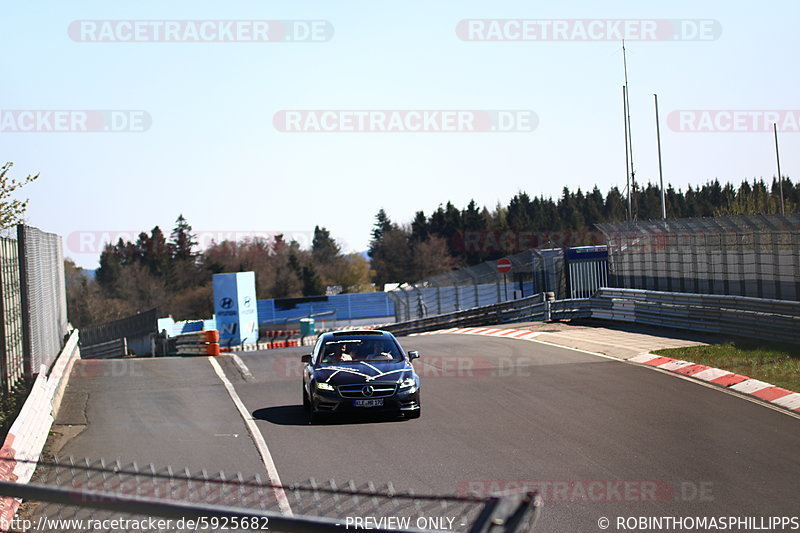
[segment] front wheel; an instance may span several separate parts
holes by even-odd
[[[303,398],[303,408],[307,411],[311,409],[311,404],[304,387],[303,388],[302,392]]]

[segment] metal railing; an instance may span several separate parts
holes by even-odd
[[[800,302],[753,298],[749,297],[665,292],[630,289],[617,289],[603,288],[592,300],[592,317],[597,318],[639,323],[730,336],[794,343],[800,343]]]
[[[535,286],[545,286],[535,280],[537,262],[541,260],[529,251],[507,256],[512,266],[511,271],[507,274],[498,273],[496,261],[488,261],[469,267],[426,278],[411,284],[404,284],[387,294],[394,304],[395,316],[398,321],[415,319],[455,312],[531,296]]]
[[[257,475],[246,478],[240,473],[233,474],[201,472],[193,474],[186,469],[161,468],[145,465],[82,461],[56,459],[39,463],[31,484],[0,482],[0,495],[39,503],[18,516],[18,520],[27,520],[28,525],[46,524],[62,531],[85,531],[89,519],[93,524],[114,523],[114,531],[136,531],[141,520],[164,519],[157,527],[160,531],[213,530],[229,529],[235,531],[259,530],[282,531],[295,533],[361,531],[376,529],[375,525],[365,525],[364,517],[391,517],[392,521],[377,528],[383,531],[418,533],[444,529],[467,533],[526,533],[533,530],[542,502],[536,493],[511,496],[465,496],[426,494],[399,491],[391,484],[379,487],[369,482],[359,487],[352,481],[339,484],[333,481],[322,483],[312,479],[299,484],[283,485],[265,482]],[[95,531],[109,530],[95,525]],[[189,527],[189,520],[194,521],[194,527]]]
[[[123,357],[128,354],[127,345],[127,340],[123,336],[123,338],[92,345],[90,346],[81,348],[81,359],[99,359],[119,357]]]
[[[0,378],[3,382],[1,390],[3,395],[11,393],[24,376],[23,324],[22,320],[20,278],[18,248],[16,239],[0,238]]]
[[[151,335],[157,333],[158,307],[127,317],[104,323],[81,328],[80,333],[80,342],[81,348],[92,346],[125,337],[129,339]]]
[[[63,346],[65,336],[68,331],[64,261],[61,237],[29,226],[17,225],[17,238],[19,249],[22,314],[26,373],[30,376],[37,372],[40,365],[50,367]]]
[[[395,323],[381,328],[397,335],[403,335],[436,329],[494,324],[528,320],[543,320],[545,315],[546,303],[542,294],[538,294],[523,299],[483,306],[456,312],[442,314],[425,318]]]
[[[516,301],[475,308],[459,312],[392,324],[382,328],[399,335],[404,335],[445,328],[498,324],[522,321],[536,321],[593,318],[638,323],[736,337],[743,337],[800,344],[800,302],[744,297],[650,291],[631,289],[601,288],[592,298],[546,301],[539,295]]]

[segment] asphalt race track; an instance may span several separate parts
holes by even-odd
[[[800,420],[758,404],[653,370],[542,343],[473,336],[441,335],[401,338],[404,349],[419,349],[422,358],[415,365],[422,377],[422,417],[417,420],[354,418],[311,426],[301,405],[300,356],[308,347],[239,354],[250,374],[239,368],[230,357],[217,358],[263,435],[283,483],[301,482],[309,479],[385,483],[390,481],[399,489],[449,494],[519,487],[520,482],[549,487],[539,531],[598,532],[598,518],[607,517],[614,523],[617,516],[791,516],[797,513],[797,490],[800,477]],[[207,358],[167,358],[125,361],[81,361],[75,366],[58,424],[87,424],[84,431],[66,443],[61,453],[82,457],[133,460],[182,468],[264,473],[264,467],[242,420]],[[620,482],[627,481],[631,492],[619,493]]]

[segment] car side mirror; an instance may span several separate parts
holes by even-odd
[[[418,359],[420,356],[419,352],[415,350],[411,350],[407,352],[410,361],[411,360]]]
[[[304,363],[310,363],[312,355],[310,354],[305,354],[301,356],[301,362]]]

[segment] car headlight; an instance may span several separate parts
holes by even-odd
[[[409,377],[400,381],[399,386],[400,390],[401,389],[412,387],[416,385],[416,381],[413,377]]]
[[[330,384],[325,382],[317,382],[316,386],[318,390],[322,390],[333,391],[334,387]]]

